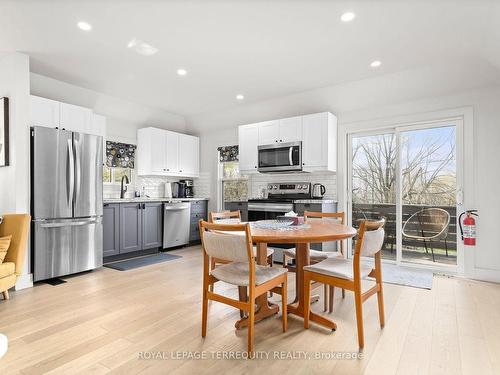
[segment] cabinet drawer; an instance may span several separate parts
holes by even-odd
[[[207,209],[207,202],[205,201],[192,201],[191,204],[191,214],[196,213],[205,213],[206,215]]]
[[[190,241],[195,241],[200,239],[200,237],[198,223],[192,223],[190,227]]]
[[[207,220],[207,216],[206,212],[202,212],[194,213],[192,211],[191,216],[191,223],[195,223],[197,224],[200,219],[202,219]]]

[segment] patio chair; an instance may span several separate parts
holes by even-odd
[[[439,208],[424,208],[410,216],[404,224],[402,231],[403,237],[416,240],[423,241],[426,252],[428,255],[428,243],[431,251],[433,262],[435,262],[434,250],[432,246],[432,241],[437,241],[444,240],[446,256],[448,256],[448,249],[447,238],[450,221],[450,215],[446,210]]]

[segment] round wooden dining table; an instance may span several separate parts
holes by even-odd
[[[304,301],[303,276],[303,267],[310,264],[310,260],[309,251],[311,243],[319,243],[331,241],[339,241],[354,237],[358,232],[352,227],[336,223],[332,220],[322,219],[308,219],[304,226],[300,226],[293,229],[288,228],[284,229],[272,229],[260,227],[257,225],[251,225],[251,231],[252,239],[257,247],[257,256],[256,260],[259,265],[267,265],[267,244],[295,244],[296,252],[296,303],[289,304],[287,308],[289,313],[302,317],[304,316],[304,304],[311,301]],[[256,322],[272,315],[276,314],[279,310],[279,305],[268,302],[267,293],[258,297],[256,301],[257,307],[255,318]],[[310,316],[310,320],[325,326],[331,329],[336,329],[336,324],[331,320],[315,313],[311,311]],[[235,323],[237,329],[245,327],[247,322],[247,318],[242,318]]]

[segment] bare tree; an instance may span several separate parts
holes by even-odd
[[[455,191],[456,181],[454,168],[455,158],[455,145],[450,136],[427,139],[416,146],[411,144],[414,138],[402,136],[401,141],[402,189],[402,198],[404,204],[450,205],[455,204]],[[397,146],[395,134],[387,134],[367,138],[355,144],[353,150],[353,202],[358,203],[395,203],[396,193],[396,178]]]

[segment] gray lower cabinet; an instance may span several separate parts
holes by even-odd
[[[150,203],[142,203],[142,249],[148,249],[153,248],[162,247],[163,243],[162,239],[163,233],[163,204],[160,202],[154,202]]]
[[[106,257],[120,254],[120,249],[119,245],[120,243],[119,239],[120,233],[120,204],[103,204],[103,256]]]
[[[142,203],[120,203],[120,254],[130,252],[142,250],[142,208],[141,210]]]
[[[240,211],[241,219],[242,221],[247,222],[248,220],[248,202],[242,202],[224,202],[224,208],[225,210],[234,211]]]
[[[200,219],[207,220],[208,216],[208,202],[205,200],[198,201],[191,201],[191,206],[190,229],[190,242],[195,242],[200,241],[199,227],[198,224]]]
[[[163,237],[163,202],[148,202],[146,203],[126,203],[104,204],[103,209],[103,256],[106,257],[137,251],[162,247]]]

